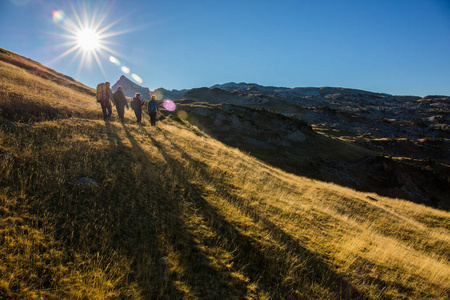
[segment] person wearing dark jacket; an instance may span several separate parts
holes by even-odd
[[[120,119],[123,124],[124,120],[124,110],[125,106],[129,109],[128,101],[127,100],[125,95],[124,95],[122,86],[119,86],[116,92],[113,94],[116,105],[117,112]]]
[[[155,126],[156,124],[156,119],[158,111],[159,111],[157,105],[156,100],[156,96],[152,94],[151,99],[148,104],[148,113],[150,117],[151,125],[151,126]]]
[[[135,113],[137,119],[137,123],[140,124],[141,124],[142,112],[142,107],[144,104],[142,100],[141,99],[141,95],[140,93],[136,93],[131,103],[131,106]]]

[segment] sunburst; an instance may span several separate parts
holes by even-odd
[[[124,18],[120,18],[112,22],[106,22],[110,10],[97,6],[90,12],[86,4],[79,11],[71,4],[71,10],[73,14],[72,18],[67,17],[62,10],[52,12],[54,22],[66,32],[61,34],[55,34],[66,41],[59,45],[68,49],[52,60],[50,64],[54,63],[70,54],[74,55],[72,62],[80,57],[77,73],[79,75],[83,67],[92,67],[94,60],[106,79],[106,74],[102,65],[102,59],[107,60],[110,55],[123,56],[109,47],[114,44],[110,39],[113,37],[131,32],[139,28],[132,28],[124,30],[113,30],[113,27]]]

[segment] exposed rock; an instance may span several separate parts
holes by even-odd
[[[94,179],[87,177],[78,177],[80,178],[73,179],[68,182],[68,184],[74,185],[77,186],[87,186],[94,187],[99,186],[98,182]]]
[[[300,131],[294,131],[290,133],[285,137],[289,140],[295,142],[302,142],[306,140],[306,136]]]
[[[212,114],[212,113],[211,109],[206,108],[202,107],[197,107],[192,110],[192,112],[203,116],[208,116]]]
[[[10,154],[8,153],[4,153],[2,154],[1,155],[2,159],[8,162],[12,162],[14,161],[14,157]]]

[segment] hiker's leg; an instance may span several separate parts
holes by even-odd
[[[101,104],[102,111],[103,115],[103,118],[106,119],[107,118],[107,114],[106,107],[104,104]]]
[[[119,117],[122,122],[124,121],[124,108],[123,106],[117,105],[116,108],[117,108],[117,112]]]
[[[107,107],[108,111],[108,116],[106,117],[110,118],[112,114],[112,106],[110,102]]]
[[[136,117],[137,121],[137,123],[140,123],[141,122],[141,118],[142,110],[140,109],[136,109],[135,112]]]
[[[156,112],[150,112],[151,125],[154,126],[156,125]]]

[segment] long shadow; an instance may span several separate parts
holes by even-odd
[[[266,250],[256,239],[244,235],[222,215],[204,198],[200,187],[189,183],[189,175],[182,171],[177,174],[187,187],[189,196],[185,200],[190,202],[202,212],[209,224],[224,241],[225,246],[229,252],[237,251],[237,255],[234,260],[237,269],[245,270],[246,275],[254,282],[258,282],[264,291],[270,293],[275,298],[286,298],[309,297],[308,293],[302,294],[296,293],[303,288],[307,289],[313,284],[324,286],[332,293],[344,298],[365,299],[367,297],[334,271],[315,254],[302,246],[292,237],[268,219],[264,217],[249,205],[248,201],[244,199],[231,194],[222,186],[218,186],[217,190],[221,197],[238,209],[245,215],[252,218],[255,223],[261,224],[264,228],[276,241],[280,245],[284,245],[289,252],[293,253],[304,261],[305,267],[295,274],[300,280],[293,284],[284,282],[283,272],[288,272],[291,267],[285,259],[287,255],[274,246],[265,246]],[[218,182],[206,171],[206,166],[203,166],[182,149],[170,141],[162,130],[164,136],[189,164],[200,169],[201,182]],[[165,153],[164,147],[150,136],[153,144],[157,146],[161,153]],[[166,160],[170,165],[178,163],[166,154]],[[295,286],[301,283],[301,287]]]
[[[105,220],[100,222],[109,227],[109,240],[101,244],[107,249],[94,249],[92,250],[116,251],[133,261],[132,267],[133,271],[130,281],[137,282],[144,297],[159,298],[177,298],[182,297],[174,283],[174,278],[170,274],[169,267],[164,261],[165,254],[159,239],[161,228],[167,227],[171,221],[166,212],[169,207],[156,196],[164,193],[158,173],[143,180],[138,173],[126,172],[130,167],[124,156],[131,156],[135,158],[144,158],[147,154],[140,146],[126,126],[122,124],[124,132],[131,145],[131,154],[129,147],[124,145],[116,127],[109,122],[105,122],[106,131],[110,149],[105,155],[113,157],[113,162],[105,166],[111,175],[118,174],[114,180],[124,181],[129,188],[125,190],[117,190],[125,185],[118,185],[104,191],[99,195],[98,206],[103,205],[98,217]],[[153,175],[147,171],[155,167],[148,160],[140,159],[138,163],[142,165],[145,174]],[[154,181],[151,190],[147,187],[146,180]],[[132,176],[128,178],[120,178],[119,174]],[[141,272],[148,267],[148,275]]]
[[[245,283],[230,276],[226,276],[212,267],[209,263],[208,258],[199,247],[194,237],[189,231],[182,217],[183,212],[181,203],[184,199],[186,185],[182,184],[172,179],[177,177],[179,166],[170,163],[174,160],[166,152],[160,152],[168,165],[167,173],[163,175],[153,183],[165,187],[160,190],[160,193],[165,195],[165,199],[161,198],[157,205],[158,213],[167,216],[156,226],[165,233],[166,242],[169,242],[172,250],[181,254],[178,262],[184,269],[183,274],[175,274],[173,278],[187,283],[192,289],[196,297],[204,298],[208,298],[215,294],[223,298],[233,298],[238,294],[245,298],[246,288]],[[127,128],[123,126],[127,137],[133,146],[133,151],[138,151],[145,156],[145,153],[134,138]],[[151,138],[151,142],[155,143],[155,139]],[[170,182],[175,185],[170,186]]]
[[[87,271],[91,267],[102,269],[106,277],[114,280],[124,272],[128,275],[118,283],[120,298],[129,299],[129,287],[136,286],[144,299],[180,299],[184,296],[175,283],[175,278],[170,271],[170,266],[162,259],[167,255],[160,239],[161,233],[165,230],[172,232],[179,230],[181,225],[173,215],[168,212],[176,199],[166,192],[160,174],[151,172],[156,164],[144,159],[135,162],[130,158],[144,158],[146,154],[129,130],[124,126],[124,131],[131,145],[125,145],[119,133],[123,129],[112,123],[106,122],[100,134],[106,133],[107,137],[104,147],[95,148],[99,152],[95,153],[89,152],[85,172],[99,182],[99,186],[94,187],[62,185],[56,185],[46,194],[40,190],[32,195],[46,200],[38,203],[33,208],[39,213],[54,221],[57,239],[62,241],[67,253],[67,261],[72,262],[93,258],[98,260],[87,262],[82,268]],[[76,159],[83,160],[79,157],[71,157],[66,167],[74,166],[79,168]],[[130,172],[130,162],[141,166],[141,172]],[[125,258],[124,262],[113,260],[117,256]],[[41,185],[48,190],[49,182]],[[163,200],[160,195],[168,195]],[[148,181],[155,182],[149,186]]]

